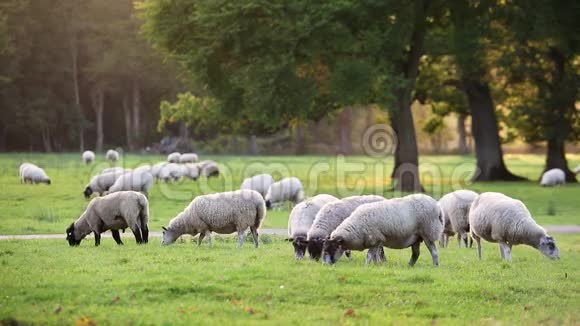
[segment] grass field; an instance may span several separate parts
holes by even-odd
[[[388,264],[365,266],[365,254],[357,252],[353,261],[343,260],[331,267],[307,260],[296,262],[290,245],[280,237],[261,236],[261,248],[254,249],[248,241],[243,249],[237,249],[235,239],[229,236],[217,237],[213,248],[195,246],[187,238],[170,247],[162,247],[158,238],[143,246],[137,246],[128,231],[125,246],[117,247],[111,238],[104,238],[101,246],[96,248],[90,240],[75,248],[70,248],[64,239],[64,229],[80,215],[87,203],[81,192],[92,175],[108,164],[82,165],[77,154],[0,154],[0,234],[63,233],[63,240],[18,240],[0,241],[0,325],[13,322],[38,324],[125,325],[216,323],[241,324],[286,324],[309,323],[334,324],[558,324],[579,325],[580,318],[580,235],[554,235],[560,248],[562,260],[551,261],[529,247],[514,247],[512,264],[501,261],[497,245],[484,244],[484,261],[477,261],[475,249],[456,248],[454,240],[448,249],[441,249],[441,267],[432,267],[430,254],[423,245],[418,264],[413,269],[407,266],[411,250],[387,250]],[[363,157],[210,157],[220,163],[223,173],[220,178],[166,185],[155,184],[151,193],[151,230],[157,231],[179,212],[198,194],[237,188],[246,173],[277,170],[282,175],[296,175],[304,181],[308,194],[329,193],[341,196],[362,193],[376,193],[391,197],[399,194],[387,192],[392,161]],[[580,224],[580,186],[572,185],[556,188],[541,188],[536,181],[542,169],[543,158],[535,155],[508,155],[505,160],[512,171],[534,180],[529,182],[468,184],[467,177],[473,167],[474,158],[455,156],[423,156],[421,165],[425,188],[436,198],[452,189],[463,187],[480,191],[499,191],[523,200],[541,224]],[[21,185],[18,178],[18,165],[24,160],[34,162],[45,168],[53,180],[53,185]],[[268,212],[264,227],[286,228],[288,209]],[[163,157],[130,155],[120,164],[127,167],[156,162]],[[568,157],[572,166],[580,163],[580,154]]]

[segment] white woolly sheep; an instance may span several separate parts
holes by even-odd
[[[183,153],[185,154],[181,154],[179,158],[179,163],[194,163],[198,162],[198,155],[194,153]]]
[[[120,174],[131,171],[131,169],[127,169],[120,167],[109,167],[111,168],[106,168],[101,171],[100,174],[111,173],[122,173]]]
[[[84,151],[82,154],[82,159],[85,164],[91,164],[95,159],[95,153],[91,151],[87,150],[89,151]]]
[[[115,162],[119,160],[119,153],[115,150],[111,149],[106,152],[106,159],[112,162]]]
[[[200,169],[199,165],[190,163],[184,163],[186,164],[181,164],[182,174],[184,176],[189,178],[193,180],[197,180],[197,179],[200,175]]]
[[[325,194],[320,194],[304,201],[296,205],[292,210],[289,217],[288,226],[289,241],[291,241],[294,248],[296,259],[303,259],[308,244],[307,239],[307,234],[319,210],[328,203],[339,200],[336,197]]]
[[[353,196],[337,201],[326,204],[317,214],[310,229],[307,234],[308,250],[311,258],[318,260],[322,256],[323,243],[331,234],[344,220],[350,216],[355,209],[364,204],[385,200],[384,197],[376,195],[366,195],[362,196]],[[350,252],[346,253],[350,256]]]
[[[112,185],[116,182],[116,180],[125,173],[120,171],[118,172],[112,172],[100,174],[93,177],[88,184],[83,192],[86,199],[88,199],[93,193],[97,193],[99,196],[104,195],[105,192],[109,190]]]
[[[159,174],[161,170],[165,165],[170,164],[167,162],[160,162],[152,166],[151,171],[150,171],[154,178],[159,179]]]
[[[267,192],[265,197],[266,205],[269,210],[273,205],[287,201],[291,201],[296,204],[304,200],[305,196],[304,189],[302,184],[298,178],[294,177],[289,177],[281,180],[272,184],[269,188]]]
[[[526,244],[538,250],[551,259],[559,259],[559,251],[553,238],[547,234],[546,230],[537,224],[524,204],[520,201],[509,197],[500,193],[488,192],[479,195],[474,201],[470,209],[469,218],[472,236],[477,243],[478,255],[480,260],[482,257],[482,252],[481,239],[495,243],[499,243],[501,258],[512,261],[511,250],[513,245]]]
[[[129,228],[133,231],[137,243],[139,244],[148,242],[149,203],[146,197],[138,192],[130,191],[121,191],[101,197],[94,198],[88,205],[86,209],[80,217],[66,229],[67,239],[70,246],[78,246],[87,235],[93,232],[95,237],[95,246],[99,246],[101,237],[100,234],[110,229],[114,239],[119,246],[123,244],[120,237],[119,230]]]
[[[168,182],[171,180],[176,181],[180,179],[180,178],[184,176],[185,170],[183,166],[179,164],[175,163],[168,163],[160,167],[157,177],[157,178],[166,182]]]
[[[439,200],[439,204],[444,213],[445,221],[445,225],[441,243],[442,247],[447,247],[448,245],[449,237],[457,234],[458,245],[461,245],[462,238],[467,248],[468,244],[469,222],[468,217],[471,204],[478,194],[475,192],[468,190],[458,190],[447,194]],[[470,237],[470,247],[473,240]]]
[[[180,161],[181,154],[178,152],[174,152],[170,154],[169,154],[167,158],[167,161],[170,163],[179,163]]]
[[[444,219],[443,214],[436,200],[424,194],[413,194],[405,197],[392,199],[361,205],[331,234],[330,238],[325,241],[323,251],[324,263],[334,264],[340,257],[345,249],[360,250],[384,246],[394,249],[412,248],[412,254],[409,265],[414,266],[420,254],[420,244],[423,240],[431,253],[434,265],[439,266],[439,256],[435,242],[440,239],[444,226]],[[371,252],[369,256],[376,254]]]
[[[119,177],[106,193],[108,194],[120,191],[137,191],[142,193],[148,197],[149,190],[154,182],[153,177],[150,172],[136,173],[131,171],[125,173]]]
[[[207,160],[197,163],[197,164],[199,168],[199,175],[206,178],[219,176],[219,172],[220,173],[218,164],[215,161],[211,160]]]
[[[170,221],[168,227],[163,227],[163,239],[162,243],[165,245],[173,243],[183,234],[189,234],[193,236],[200,234],[198,240],[198,247],[202,241],[207,235],[210,248],[211,246],[211,232],[226,234],[237,232],[239,239],[238,246],[241,247],[245,240],[245,232],[249,227],[253,237],[255,248],[259,246],[258,229],[266,214],[265,204],[261,195],[253,190],[237,190],[239,191],[228,192],[199,196],[194,199],[186,209]]]
[[[249,189],[254,190],[260,193],[264,198],[269,188],[274,182],[273,177],[269,174],[259,174],[246,179],[241,183],[240,189]]]
[[[133,169],[132,171],[136,173],[140,173],[147,172],[151,173],[152,168],[151,165],[145,164]]]
[[[565,171],[555,168],[557,169],[551,169],[545,172],[542,176],[540,184],[541,186],[546,187],[554,186],[559,185],[564,185],[566,181]]]
[[[21,183],[27,183],[28,180],[32,184],[45,183],[49,185],[51,184],[51,180],[43,169],[31,163],[22,163],[19,168]]]

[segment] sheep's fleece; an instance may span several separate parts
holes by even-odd
[[[84,163],[88,164],[92,163],[95,159],[95,153],[91,151],[86,151],[82,153],[82,158]]]
[[[444,213],[445,223],[444,234],[448,236],[452,236],[456,233],[460,235],[458,239],[463,239],[467,248],[467,235],[470,230],[468,216],[470,207],[472,203],[478,195],[477,193],[469,190],[458,190],[447,194],[439,200],[439,204]],[[443,245],[445,246],[447,241],[446,237],[444,237]]]
[[[89,198],[93,193],[97,193],[98,195],[102,195],[115,183],[117,179],[123,175],[123,172],[108,172],[110,173],[105,173],[94,176],[84,190],[84,194],[86,198]]]
[[[194,163],[198,161],[198,155],[195,153],[185,153],[180,155],[179,160],[180,163]]]
[[[546,230],[537,224],[524,204],[520,201],[509,197],[503,194],[494,192],[487,192],[479,195],[472,204],[469,215],[469,220],[472,234],[478,246],[478,255],[481,260],[481,238],[490,242],[496,242],[500,244],[500,251],[502,258],[511,261],[511,247],[514,245],[525,244],[537,249],[550,258],[555,259],[559,259],[559,252],[554,239],[547,234]]]
[[[547,186],[564,185],[566,181],[565,171],[555,168],[557,169],[552,169],[545,172],[542,176],[540,184],[545,187]]]
[[[269,188],[274,182],[273,177],[269,174],[259,174],[246,179],[241,183],[240,189],[249,189],[254,190],[260,193],[264,198]]]
[[[180,161],[181,154],[178,152],[174,152],[170,154],[169,154],[167,158],[168,162],[173,163],[179,163]]]
[[[218,193],[196,197],[184,211],[180,213],[170,221],[168,227],[164,228],[163,239],[163,244],[170,244],[174,242],[183,234],[190,234],[194,236],[199,233],[198,246],[206,235],[208,238],[209,244],[211,247],[211,232],[226,234],[238,232],[239,240],[239,247],[243,244],[245,237],[245,230],[249,227],[253,235],[255,246],[258,246],[258,230],[265,215],[265,204],[261,195],[253,190],[238,190],[238,191]]]
[[[135,191],[142,192],[146,196],[148,196],[149,190],[154,182],[153,176],[148,172],[136,173],[133,171],[129,171],[131,172],[127,172],[118,178],[113,185],[109,188],[108,193],[112,193],[120,191]]]
[[[52,183],[50,179],[43,169],[31,163],[24,163],[20,165],[19,170],[20,175],[21,183],[25,183],[28,181],[35,184],[40,183],[45,183],[49,185]]]
[[[303,186],[299,179],[295,177],[289,177],[281,180],[272,184],[268,190],[265,197],[266,202],[266,206],[269,208],[275,204],[286,201],[291,201],[295,203],[299,203],[303,200],[305,195]]]
[[[106,152],[106,159],[111,161],[114,162],[118,161],[119,159],[119,153],[116,151],[111,149]]]
[[[100,245],[100,234],[108,230],[112,231],[113,237],[118,244],[122,244],[118,230],[129,228],[134,232],[137,243],[146,243],[148,239],[149,206],[147,198],[142,194],[132,191],[121,191],[101,197],[94,198],[88,205],[86,209],[79,218],[67,228],[67,240],[71,246],[79,245],[82,239],[92,232],[95,232],[95,245]]]

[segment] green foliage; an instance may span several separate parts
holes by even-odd
[[[184,122],[189,128],[195,132],[194,137],[197,139],[203,138],[204,135],[217,133],[228,129],[227,118],[221,115],[217,108],[217,101],[208,97],[197,97],[189,93],[184,93],[178,94],[178,99],[174,104],[166,101],[161,102],[160,107],[160,118],[157,131],[161,132],[165,129],[166,125],[180,121]]]

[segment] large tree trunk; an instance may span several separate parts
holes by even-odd
[[[564,171],[566,175],[566,182],[577,182],[575,173],[568,168],[568,164],[565,155],[565,143],[564,139],[560,138],[548,139],[548,143],[545,171],[556,168],[560,169]]]
[[[49,153],[52,152],[52,149],[50,132],[49,128],[46,126],[42,126],[41,129],[41,133],[44,150],[44,151]]]
[[[73,90],[76,109],[78,110],[79,124],[78,123],[79,143],[80,151],[83,152],[85,148],[84,139],[84,116],[81,104],[78,75],[78,46],[76,38],[76,34],[72,34],[70,41],[71,58],[72,68]]]
[[[339,115],[338,134],[339,132],[339,148],[338,153],[344,155],[350,155],[352,152],[351,135],[351,131],[352,109],[350,108],[345,108]]]
[[[510,181],[524,180],[524,178],[514,175],[506,168],[503,158],[503,153],[499,136],[498,124],[496,118],[494,105],[489,87],[487,83],[469,79],[464,77],[461,82],[462,88],[466,94],[472,118],[472,132],[475,142],[475,146],[478,170],[474,176],[472,181],[493,181],[497,180]]]
[[[298,122],[296,128],[295,133],[296,131],[296,137],[295,154],[300,155],[304,155],[305,153],[306,142],[305,141],[304,126],[302,122]]]
[[[126,139],[129,150],[131,151],[135,150],[135,147],[133,141],[132,119],[131,113],[131,109],[129,103],[129,99],[126,95],[123,98],[123,110],[124,114],[125,126]]]
[[[467,136],[465,123],[467,116],[465,113],[459,113],[457,117],[457,125],[458,139],[458,153],[463,154],[467,154],[469,153],[469,149],[467,143]]]
[[[100,87],[96,87],[91,93],[91,101],[96,118],[96,130],[97,134],[96,145],[96,152],[102,152],[103,148],[103,141],[104,137],[103,126],[104,99],[104,91]]]
[[[140,147],[142,145],[141,132],[141,123],[140,119],[141,119],[140,113],[141,107],[141,92],[140,87],[136,79],[133,83],[133,134],[134,142],[133,142],[136,147]]]
[[[256,135],[251,135],[249,138],[249,151],[251,155],[255,155],[259,154],[259,151],[257,143],[257,139]]]

